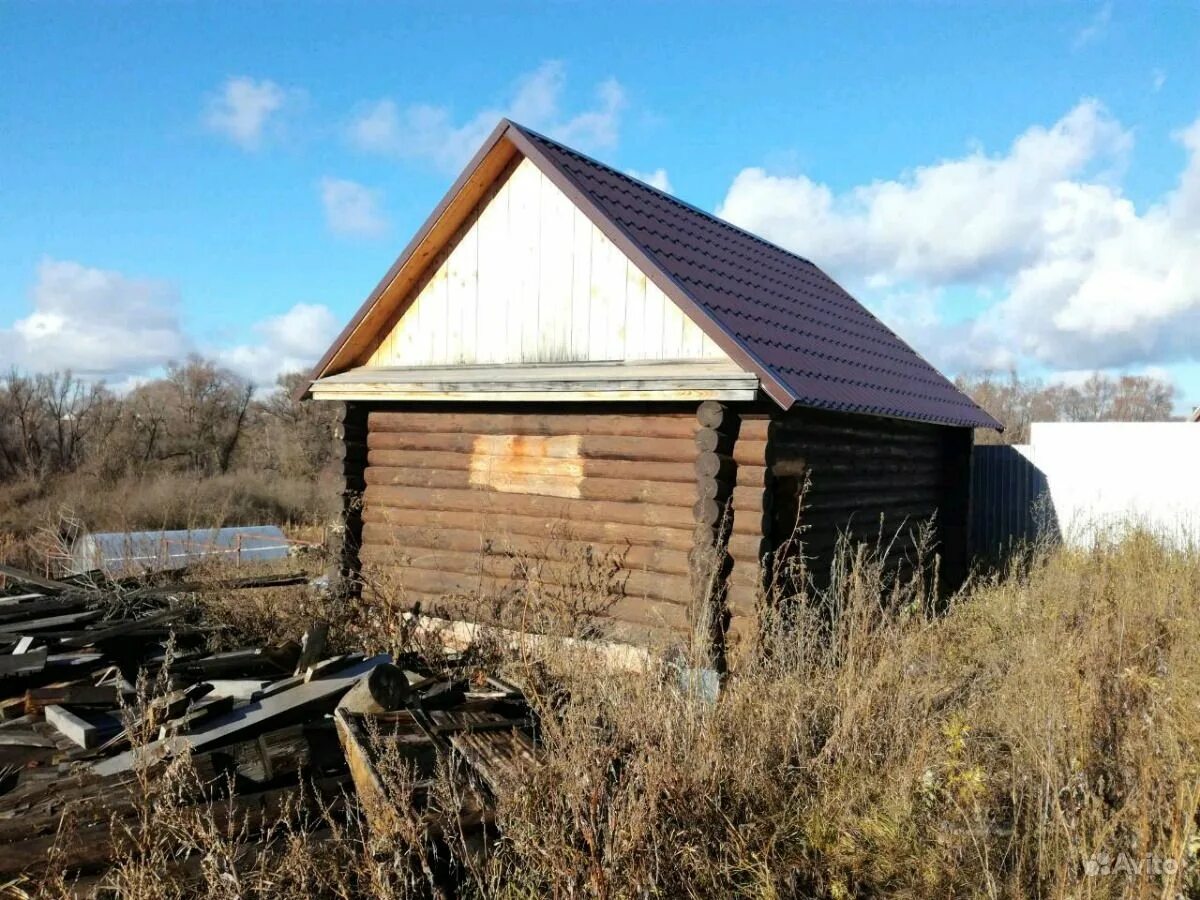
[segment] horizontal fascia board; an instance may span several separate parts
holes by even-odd
[[[457,389],[408,391],[376,386],[362,389],[352,387],[342,390],[325,391],[315,384],[310,395],[317,400],[370,401],[482,401],[505,402],[577,402],[600,401],[699,401],[707,400],[752,401],[758,397],[757,389],[733,389],[726,387],[718,389],[654,390],[617,390],[498,390],[474,391]]]
[[[755,400],[760,386],[758,377],[724,363],[589,364],[576,366],[551,364],[483,367],[477,366],[396,369],[363,367],[316,381],[310,390],[314,399],[361,400],[510,400],[539,401],[594,400]]]

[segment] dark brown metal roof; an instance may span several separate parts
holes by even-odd
[[[740,362],[756,371],[770,394],[785,407],[793,404],[852,413],[881,415],[956,426],[1000,428],[998,423],[814,264],[537,133],[511,123],[507,135],[529,157],[580,201],[600,212],[611,227],[604,229],[638,262],[640,258],[665,275],[677,290],[666,291],[716,325],[722,334],[713,336]]]

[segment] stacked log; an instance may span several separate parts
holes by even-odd
[[[742,418],[738,439],[733,454],[736,471],[735,486],[732,493],[732,530],[728,542],[728,555],[732,564],[726,601],[730,616],[730,637],[742,638],[752,633],[757,621],[757,606],[762,598],[764,579],[763,561],[771,552],[772,514],[775,500],[773,474],[767,465],[768,431],[771,419],[765,414],[745,414]]]
[[[691,555],[691,591],[693,599],[693,628],[696,637],[707,650],[713,665],[722,665],[725,654],[724,639],[728,623],[725,595],[729,570],[726,546],[733,519],[732,501],[735,488],[736,465],[731,455],[738,439],[740,416],[731,406],[714,401],[704,401],[697,410],[698,428],[695,435],[697,454],[694,465],[696,480],[693,514],[695,520],[694,545]]]
[[[395,573],[408,596],[430,607],[456,597],[463,617],[484,621],[493,602],[516,594],[571,590],[587,579],[579,567],[592,564],[603,570],[604,589],[614,592],[603,613],[623,635],[665,632],[677,638],[687,636],[694,506],[697,500],[696,415],[674,409],[650,410],[638,415],[603,407],[566,406],[548,410],[494,412],[484,407],[411,411],[375,410],[368,417],[361,559],[365,565]]]
[[[366,486],[364,475],[367,461],[367,422],[366,409],[361,403],[341,403],[337,412],[334,429],[335,455],[340,461],[340,480],[339,491],[341,502],[340,526],[335,535],[331,555],[334,562],[328,577],[335,590],[344,593],[350,591],[357,582],[359,563],[358,554],[362,539],[362,496]]]

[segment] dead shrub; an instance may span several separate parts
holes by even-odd
[[[843,546],[828,578],[806,578],[803,559],[785,580],[791,593],[763,599],[781,614],[766,618],[759,638],[712,703],[666,665],[641,674],[613,672],[577,652],[543,649],[509,656],[498,643],[490,651],[527,690],[543,723],[543,766],[497,798],[498,836],[486,857],[449,835],[431,856],[404,801],[415,789],[401,762],[388,777],[400,816],[388,835],[366,834],[353,818],[332,816],[318,827],[282,822],[266,845],[248,846],[214,820],[161,825],[168,803],[149,824],[169,836],[120,870],[127,896],[434,897],[449,871],[458,895],[497,898],[548,896],[639,897],[1156,897],[1196,895],[1200,776],[1200,553],[1169,548],[1145,533],[1083,550],[1037,547],[1007,571],[980,578],[940,607],[933,568],[917,564],[895,576],[886,548]],[[377,582],[367,601],[389,603],[361,634],[386,643],[404,596]],[[208,867],[183,879],[155,855],[167,847],[203,849]],[[432,791],[449,810],[465,796],[449,765]],[[1114,860],[1157,861],[1130,875]]]

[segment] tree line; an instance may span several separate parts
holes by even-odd
[[[193,357],[167,367],[164,375],[122,393],[64,372],[25,374],[13,370],[0,378],[0,483],[21,480],[42,483],[64,473],[79,473],[110,481],[159,473],[182,474],[201,478],[245,469],[299,479],[314,478],[331,459],[333,412],[332,404],[297,402],[292,395],[305,376],[301,372],[282,376],[273,390],[257,393],[250,382],[210,360]],[[979,442],[1026,443],[1033,421],[1149,421],[1170,419],[1176,398],[1173,386],[1150,377],[1094,375],[1077,385],[1049,384],[1012,373],[1002,376],[991,374],[959,378],[956,384],[1007,426],[1003,435],[981,430]]]
[[[957,378],[956,385],[1006,426],[1004,432],[999,434],[988,429],[976,432],[976,443],[1028,443],[1030,436],[1030,425],[1034,422],[1162,421],[1171,419],[1176,402],[1176,390],[1171,384],[1152,377],[1127,375],[1117,377],[1096,373],[1077,385],[1049,384],[1035,378],[1022,378],[1013,371],[1004,376],[991,373]]]
[[[27,481],[41,484],[65,473],[81,473],[108,481],[157,473],[184,474],[202,478],[247,468],[297,478],[312,478],[328,463],[332,450],[332,411],[330,404],[298,403],[292,393],[304,377],[300,372],[282,376],[273,390],[259,394],[247,380],[209,360],[193,357],[167,367],[164,375],[119,394],[102,383],[85,381],[68,372],[25,374],[14,370],[0,377],[0,482]]]

